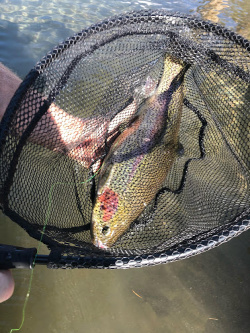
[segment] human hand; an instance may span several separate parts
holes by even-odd
[[[100,116],[92,119],[83,119],[69,114],[59,107],[53,102],[46,113],[37,124],[29,138],[29,141],[44,146],[49,149],[67,154],[71,158],[80,161],[84,167],[88,168],[103,154],[105,147],[105,140],[110,141],[115,138],[118,132],[119,125],[130,118],[135,112],[137,103],[133,102],[111,121],[111,122]],[[6,67],[0,63],[0,120],[1,120],[12,97],[22,81]],[[22,126],[15,129],[16,133],[21,135],[25,129],[25,121],[22,121]]]
[[[53,102],[47,111],[38,122],[36,126],[29,137],[29,141],[47,148],[54,151],[60,152],[81,163],[84,167],[88,169],[92,166],[94,173],[98,169],[101,163],[101,159],[105,153],[106,143],[110,145],[120,133],[119,128],[122,123],[129,122],[135,114],[140,102],[135,99],[121,111],[110,121],[103,116],[99,116],[87,118],[81,118],[70,114],[62,109]],[[14,93],[22,81],[7,68],[0,63],[0,121]],[[157,83],[148,77],[145,84],[137,90],[138,98],[150,96],[156,87]],[[20,124],[20,127],[14,129],[16,133],[22,135],[27,126],[29,125],[32,114],[28,117],[19,121],[17,114],[17,124]],[[38,95],[37,107],[39,107],[43,97]],[[33,111],[36,112],[36,107]]]

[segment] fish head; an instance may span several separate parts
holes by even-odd
[[[92,214],[92,218],[91,231],[93,244],[97,247],[101,249],[107,249],[114,244],[119,237],[123,234],[126,229],[126,224],[124,219],[128,215],[126,207],[124,204],[124,200],[121,194],[117,192],[105,185],[97,196]]]

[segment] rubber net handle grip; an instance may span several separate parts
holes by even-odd
[[[29,269],[33,268],[34,259],[37,252],[37,248],[24,248],[12,246],[8,245],[0,244],[0,270],[10,269],[15,268],[25,268]]]

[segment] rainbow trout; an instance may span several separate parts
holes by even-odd
[[[154,94],[145,100],[136,112],[134,120],[115,140],[103,162],[100,172],[97,195],[93,209],[91,229],[93,244],[99,248],[106,249],[113,245],[152,200],[162,185],[178,153],[178,136],[183,104],[183,78],[188,66],[171,56],[166,56],[164,63],[164,71],[160,82]]]

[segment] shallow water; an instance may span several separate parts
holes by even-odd
[[[249,332],[250,318],[250,230],[235,239],[211,251],[183,261],[154,267],[128,270],[92,270],[54,271],[38,265],[35,269],[31,292],[26,311],[24,326],[21,332],[74,332],[100,332],[104,333],[109,332],[169,332],[208,333],[212,332],[227,333]],[[195,14],[223,24],[250,39],[249,22],[250,2],[237,0],[225,1],[218,0],[204,1],[113,1],[78,1],[66,0],[56,1],[0,0],[0,61],[11,68],[23,78],[41,57],[61,41],[87,26],[108,16],[131,10],[147,8],[162,8]],[[10,300],[0,305],[0,333],[5,332],[20,325],[24,301],[31,271],[17,270],[13,272],[16,283],[15,293]],[[0,213],[0,242],[27,247],[36,246],[38,242],[30,238],[22,229]],[[47,251],[44,245],[39,252],[44,253]]]

